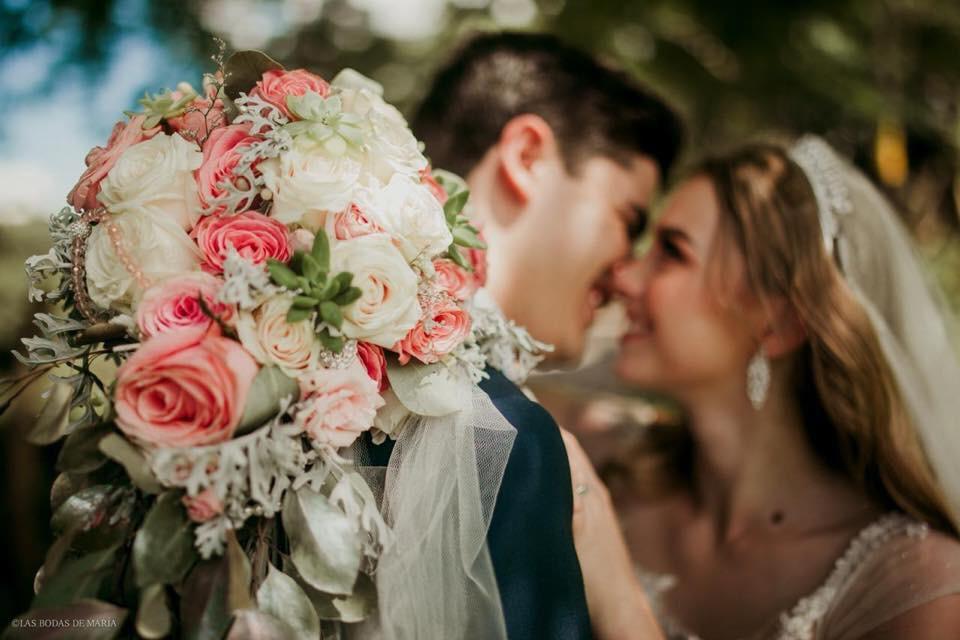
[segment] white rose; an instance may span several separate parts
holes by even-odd
[[[105,219],[93,229],[86,245],[85,260],[87,287],[90,298],[99,306],[129,313],[144,293],[140,284],[118,255],[107,228],[112,222],[118,230],[124,254],[129,257],[135,270],[140,270],[142,281],[148,284],[170,277],[197,270],[202,257],[196,245],[176,222],[168,218],[157,218],[144,211],[131,211]]]
[[[292,377],[297,377],[317,367],[320,345],[316,337],[313,324],[309,319],[299,322],[287,323],[286,316],[292,302],[292,295],[283,294],[272,297],[252,311],[239,310],[237,321],[237,331],[241,344],[261,364],[278,366],[283,372]]]
[[[420,320],[421,310],[417,297],[417,277],[387,234],[372,234],[334,243],[331,250],[331,273],[346,271],[353,274],[353,285],[359,288],[363,294],[357,301],[343,309],[344,321],[342,331],[349,338],[360,339],[390,349]]]
[[[202,215],[194,173],[202,164],[202,155],[196,144],[187,141],[177,134],[172,135],[160,134],[125,150],[102,183],[99,199],[111,213],[118,213],[142,210],[155,217],[173,220],[185,230],[190,230]]]
[[[411,262],[420,257],[431,258],[446,251],[453,240],[445,219],[442,207],[427,187],[404,175],[396,174],[385,187],[366,189],[358,193],[357,204],[371,219],[397,240],[405,258]]]
[[[362,166],[358,160],[348,155],[333,156],[319,147],[303,149],[295,147],[277,158],[266,160],[258,165],[267,188],[272,194],[273,204],[269,215],[285,224],[299,223],[304,214],[310,211],[339,211],[345,209],[351,202],[360,182]]]

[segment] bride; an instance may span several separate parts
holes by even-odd
[[[615,516],[609,496],[574,439],[566,438],[576,492],[575,533],[594,627],[600,638],[650,637],[647,597],[666,637],[717,639],[939,639],[960,638],[960,374],[934,294],[928,288],[904,231],[890,205],[866,179],[817,138],[806,137],[789,149],[759,143],[702,164],[673,194],[656,225],[653,249],[617,271],[616,288],[627,304],[631,325],[618,355],[617,374],[633,386],[671,394],[685,411],[685,426],[663,440],[670,450],[651,446],[639,468],[657,470],[649,477],[637,477],[636,497]],[[627,547],[643,570],[635,574]]]

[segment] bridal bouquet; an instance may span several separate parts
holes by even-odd
[[[534,358],[539,344],[473,299],[484,279],[483,243],[462,212],[468,194],[462,179],[432,170],[401,114],[382,99],[379,85],[349,69],[329,81],[302,69],[288,71],[260,52],[235,53],[197,92],[187,84],[141,99],[143,110],[116,124],[106,146],[93,149],[64,209],[51,217],[52,249],[27,261],[32,300],[50,302],[57,311],[35,315],[42,335],[24,340],[29,373],[0,387],[10,399],[34,381],[50,380],[42,412],[27,437],[42,445],[63,439],[52,496],[55,541],[37,578],[35,601],[18,626],[45,619],[99,620],[119,633],[197,637],[318,637],[327,621],[359,621],[375,607],[375,568],[391,534],[373,494],[346,449],[368,430],[375,441],[394,436],[418,415],[443,415],[459,409],[488,362]]]

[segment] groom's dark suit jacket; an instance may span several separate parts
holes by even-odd
[[[592,637],[579,564],[573,544],[571,479],[565,449],[556,423],[541,406],[531,401],[512,383],[497,370],[488,369],[489,378],[480,384],[498,410],[517,430],[489,527],[487,541],[495,572],[510,640],[578,640]],[[389,442],[379,446],[371,445],[373,464],[386,464],[393,446]]]

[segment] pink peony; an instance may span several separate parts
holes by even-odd
[[[398,353],[400,364],[406,364],[413,357],[426,364],[438,362],[442,357],[451,352],[466,339],[470,331],[471,321],[469,314],[452,301],[442,301],[426,309],[425,318],[412,328],[405,337],[394,346],[393,350]]]
[[[458,301],[464,301],[472,297],[478,287],[474,274],[461,267],[451,260],[447,259],[434,259],[433,265],[437,275],[437,282],[441,289],[449,294]]]
[[[130,147],[154,136],[161,130],[159,126],[148,129],[143,129],[144,116],[138,115],[125,122],[119,122],[115,124],[107,143],[106,147],[94,147],[87,155],[85,161],[87,168],[66,198],[68,203],[78,210],[94,210],[101,206],[98,199],[100,184],[123,152]]]
[[[235,311],[233,307],[217,300],[217,293],[222,285],[221,281],[212,275],[202,272],[194,272],[161,281],[147,289],[136,311],[137,324],[144,338],[151,337],[172,329],[187,326],[202,326],[207,329],[215,321],[204,312],[199,302],[201,295],[211,313],[227,324],[233,319]]]
[[[360,434],[372,426],[378,409],[385,404],[380,394],[377,383],[369,377],[360,362],[355,362],[346,369],[317,369],[299,378],[303,399],[295,418],[296,422],[314,441],[338,448],[348,446],[354,442]]]
[[[235,179],[234,172],[245,149],[260,139],[250,133],[249,125],[241,124],[217,128],[210,135],[203,146],[202,164],[195,173],[200,201],[204,207],[209,207],[225,193],[225,185]],[[254,203],[244,203],[249,207]]]
[[[341,241],[384,231],[380,226],[355,205],[351,205],[346,210],[333,214],[329,222],[333,236]]]
[[[301,96],[312,91],[325,98],[329,92],[329,84],[318,76],[303,69],[287,71],[276,69],[265,72],[249,94],[257,96],[277,107],[285,115],[291,119],[295,119],[287,108],[286,98],[288,95]]]
[[[217,99],[213,101],[208,97],[197,97],[186,109],[183,114],[166,120],[171,129],[186,139],[190,140],[203,141],[216,129],[226,124],[226,117],[222,100]],[[178,99],[183,95],[180,91],[173,91],[173,99]]]
[[[389,387],[389,382],[386,371],[386,361],[383,349],[376,345],[367,342],[359,341],[357,344],[357,357],[364,366],[368,375],[378,385],[378,389],[381,393]]]
[[[146,446],[161,447],[187,447],[207,445],[223,442],[231,438],[243,412],[247,394],[258,371],[256,361],[236,341],[220,336],[218,331],[192,326],[168,331],[146,341],[117,371],[115,398],[116,422],[119,429],[136,441]]]
[[[435,198],[439,201],[441,205],[445,204],[448,198],[448,195],[445,190],[436,179],[433,175],[429,167],[427,167],[420,172],[420,180],[422,184],[426,185]]]
[[[233,246],[241,256],[257,264],[265,262],[270,257],[286,263],[292,255],[291,241],[285,225],[256,211],[248,211],[235,215],[211,215],[204,218],[197,224],[192,233],[204,257],[201,266],[205,271],[216,274],[222,273],[229,246]]]
[[[210,520],[223,512],[224,505],[211,488],[207,488],[195,496],[183,495],[182,502],[187,510],[187,514],[190,520],[197,523],[201,523]]]

